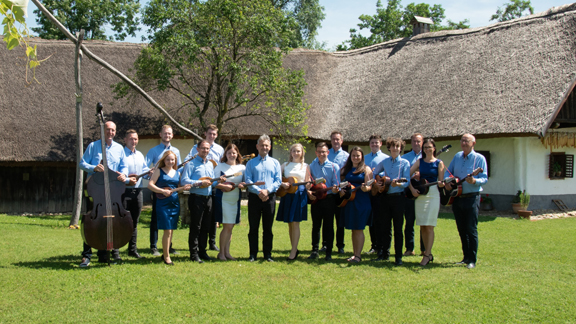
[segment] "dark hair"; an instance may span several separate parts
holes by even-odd
[[[320,147],[324,147],[328,148],[328,146],[326,142],[318,142],[317,144],[316,142],[315,148],[318,149]]]
[[[432,138],[426,138],[428,139],[424,139],[422,146],[422,159],[426,158],[426,154],[424,149],[424,145],[427,143],[431,143],[433,145],[434,149],[434,156],[435,158],[437,154],[435,142]]]
[[[332,139],[332,136],[336,134],[340,135],[342,139],[343,137],[343,136],[341,132],[339,131],[333,131],[330,135],[330,139]]]
[[[358,166],[356,170],[353,174],[357,174],[365,172],[364,155],[363,150],[359,146],[356,146],[349,152],[349,156],[344,166],[341,171],[341,175],[342,179],[344,178],[349,171],[353,168],[353,164],[351,160],[352,153],[355,151],[359,151],[362,155],[362,159]]]
[[[226,153],[230,150],[235,150],[237,154],[236,163],[237,164],[242,164],[242,156],[238,148],[235,144],[231,143],[229,144],[228,144],[221,159],[221,162],[227,162],[228,160]]]
[[[390,147],[400,145],[400,151],[403,151],[406,143],[400,138],[387,137],[386,144],[388,150],[390,150]]]
[[[203,139],[198,142],[196,148],[197,146],[197,151],[199,151],[199,147],[204,143],[207,143],[210,145],[208,146],[211,147],[210,142],[209,144],[208,141],[204,139]]]
[[[369,141],[369,142],[374,139],[376,139],[380,141],[381,143],[382,141],[382,137],[380,135],[374,134],[370,136]]]

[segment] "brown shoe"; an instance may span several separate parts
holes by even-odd
[[[413,256],[415,255],[414,251],[408,251],[408,250],[404,252],[403,256]]]

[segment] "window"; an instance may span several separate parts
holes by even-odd
[[[568,155],[562,152],[563,153],[551,153],[549,156],[549,168],[548,172],[549,178],[554,180],[568,178],[573,178],[573,167],[574,155]]]
[[[491,171],[492,173],[491,165],[490,160],[491,162],[490,155],[490,151],[475,151],[478,153],[484,156],[486,160],[486,165],[488,170],[487,171],[488,179],[490,176]]]

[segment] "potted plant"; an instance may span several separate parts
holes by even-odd
[[[530,218],[532,211],[528,211],[527,209],[530,202],[530,196],[525,190],[519,195],[520,201],[520,205],[522,206],[521,210],[518,211],[518,215],[521,217],[526,218]]]
[[[519,210],[522,209],[521,201],[520,196],[522,193],[521,189],[520,191],[519,189],[517,193],[514,197],[512,201],[512,208],[514,212],[514,213],[518,213]]]
[[[483,197],[481,197],[480,204],[480,208],[485,211],[489,211],[494,209],[492,199],[488,197],[490,196],[487,194]]]
[[[562,167],[560,163],[556,161],[556,163],[555,161],[552,167],[553,175],[553,176],[557,177],[561,177],[562,175]]]

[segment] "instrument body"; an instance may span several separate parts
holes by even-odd
[[[206,180],[210,181],[210,183],[220,180],[220,177],[214,178],[206,177],[202,177],[198,179],[198,181],[202,181]],[[192,187],[195,187],[206,188],[211,185],[205,185],[200,182],[198,183],[192,185]],[[172,190],[172,192],[178,191],[182,191],[185,187],[181,187],[174,189],[172,189],[168,187],[164,188],[161,189]],[[242,172],[236,172],[236,173],[229,175],[225,175],[226,178],[238,176],[242,175]],[[157,200],[158,199],[164,199],[168,197],[161,193],[156,193]]]
[[[353,186],[355,185],[350,184],[349,186],[343,189],[345,192],[342,202],[337,206],[340,207],[345,207],[347,203],[352,201],[355,199],[356,193],[357,190],[361,189],[361,186],[357,187]],[[365,183],[365,186],[369,186],[373,184],[375,181],[375,179],[372,179]]]
[[[346,181],[341,183],[339,185],[335,185],[330,187],[326,187],[325,181],[315,184],[314,183],[310,189],[311,193],[317,198],[314,200],[307,199],[309,204],[314,204],[318,201],[323,199],[327,197],[328,193],[327,192],[332,190],[334,188],[342,189],[350,184]]]
[[[326,182],[324,178],[319,178],[315,180],[300,182],[298,183],[296,178],[294,177],[283,177],[281,182],[287,182],[291,185],[287,188],[284,188],[280,186],[275,195],[279,197],[283,197],[287,194],[293,194],[297,191],[299,186],[302,185],[306,185],[310,183],[318,184],[320,183],[324,183]]]
[[[93,209],[82,217],[82,230],[83,238],[87,245],[100,250],[108,250],[117,249],[125,245],[130,241],[133,231],[133,224],[130,212],[125,210],[122,203],[121,198],[125,191],[125,184],[117,180],[118,173],[109,169],[107,163],[104,124],[104,117],[102,111],[102,105],[98,103],[97,110],[101,131],[102,157],[103,172],[95,172],[87,181],[87,191],[93,200]]]
[[[466,178],[477,175],[483,172],[483,168],[479,167],[462,179],[456,177],[452,177],[451,183],[452,181],[456,187],[449,190],[445,187],[441,188],[440,193],[440,200],[441,204],[445,206],[449,206],[453,203],[455,198],[461,196],[463,190],[462,185]]]
[[[260,182],[250,183],[248,184],[244,183],[243,186],[245,187],[255,185],[261,186],[259,185],[265,185],[265,182],[261,181]],[[238,186],[233,182],[224,182],[223,185],[228,185],[232,186],[232,189],[230,191],[235,189]]]
[[[372,196],[375,196],[379,194],[386,194],[388,191],[393,180],[386,176],[382,177],[378,175],[376,175],[376,179],[375,180],[374,185],[371,190]],[[403,183],[409,181],[405,178],[398,178],[400,179],[396,179],[397,183]]]

